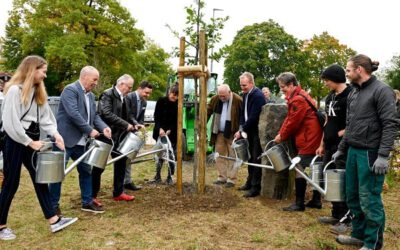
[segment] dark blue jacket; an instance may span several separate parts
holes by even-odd
[[[258,129],[259,117],[262,110],[262,108],[266,103],[265,98],[261,90],[256,87],[254,87],[254,88],[250,93],[250,94],[247,93],[243,95],[242,112],[241,110],[240,121],[240,126],[241,130],[249,134],[252,134],[257,133],[258,135]],[[248,119],[249,120],[245,121],[245,110],[244,112],[245,106],[246,98],[248,98],[247,105],[247,109]]]

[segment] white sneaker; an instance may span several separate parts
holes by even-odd
[[[12,240],[16,238],[16,236],[10,228],[4,228],[4,229],[0,231],[0,239],[3,240]]]
[[[53,233],[57,232],[74,223],[79,219],[77,217],[73,218],[61,217],[59,221],[55,224],[53,224],[49,227],[51,227],[51,232]]]

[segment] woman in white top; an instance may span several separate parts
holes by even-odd
[[[47,95],[43,81],[46,76],[47,68],[47,62],[42,58],[38,56],[28,56],[22,61],[14,75],[6,85],[4,91],[5,96],[2,106],[2,112],[3,128],[6,135],[4,145],[4,177],[3,186],[0,196],[0,239],[5,240],[11,240],[16,238],[15,234],[6,226],[9,209],[13,198],[18,188],[20,177],[22,163],[27,168],[33,182],[36,194],[45,217],[49,221],[52,232],[56,232],[75,222],[78,218],[62,218],[57,216],[55,211],[50,202],[50,195],[47,184],[41,184],[35,183],[35,175],[36,173],[31,161],[32,156],[35,150],[39,150],[45,143],[39,140],[40,128],[49,135],[55,138],[56,145],[63,150],[64,146],[63,138],[57,131],[57,125],[55,119],[47,102]]]

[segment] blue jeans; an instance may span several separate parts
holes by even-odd
[[[92,170],[91,166],[85,163],[81,162],[77,165],[77,169],[79,174],[79,182],[81,193],[82,205],[85,205],[91,203],[93,198],[92,193],[92,176],[91,174]],[[65,149],[66,153],[65,157],[66,165],[71,157],[74,161],[84,154],[85,150],[84,146],[77,145],[71,148],[66,147]],[[59,183],[50,184],[49,187],[51,195],[52,204],[54,208],[59,208],[59,202],[61,194],[61,182]]]

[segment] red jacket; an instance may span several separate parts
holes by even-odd
[[[288,113],[279,131],[282,141],[288,140],[290,137],[295,136],[295,144],[299,154],[315,154],[316,149],[319,147],[322,136],[322,131],[315,113],[305,99],[305,98],[298,94],[301,94],[306,97],[309,101],[315,105],[314,101],[306,91],[302,90],[300,86],[296,86],[292,93],[286,97],[288,108]]]

